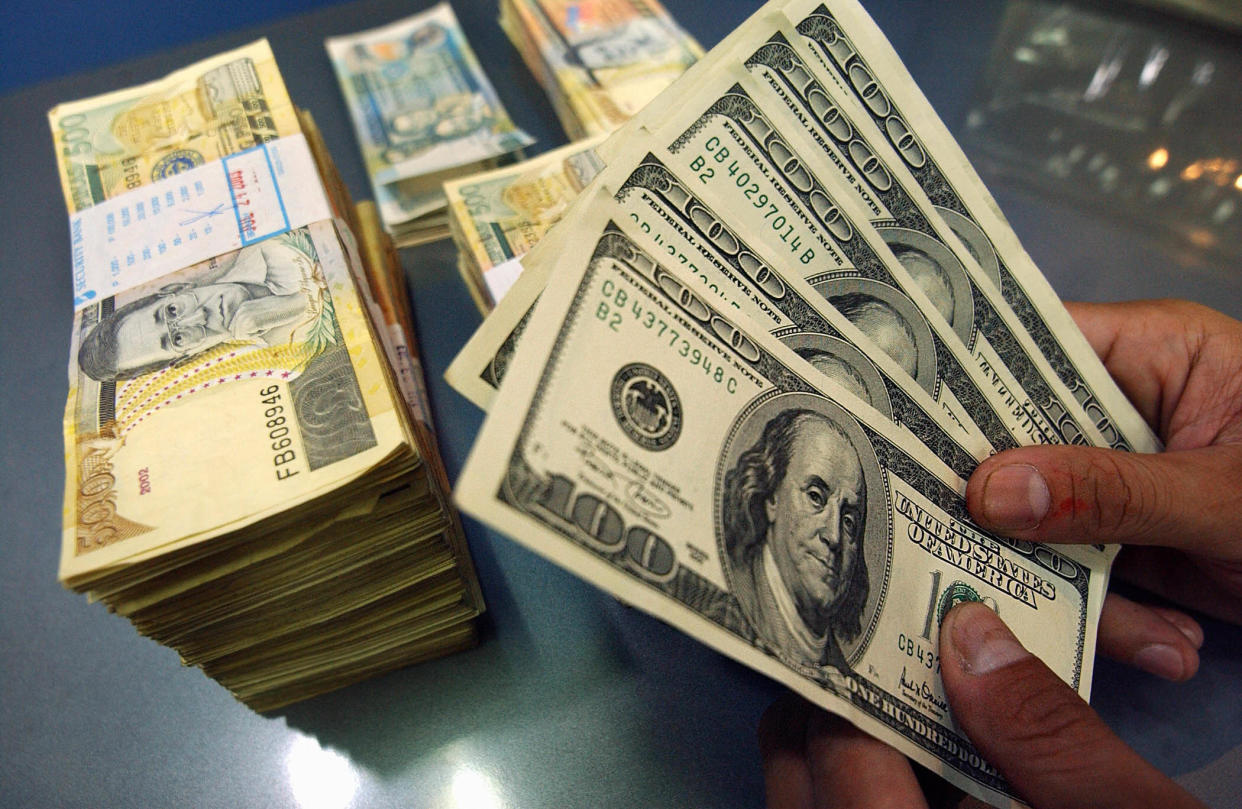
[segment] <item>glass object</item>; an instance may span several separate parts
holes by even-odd
[[[1242,258],[1242,54],[1235,35],[1162,20],[1151,14],[1128,16],[1058,3],[1011,0],[965,127],[963,141],[983,173],[1011,179],[1102,212],[1131,220],[1137,227],[1176,240],[1185,240],[1208,254]]]

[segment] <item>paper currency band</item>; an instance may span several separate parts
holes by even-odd
[[[205,164],[170,171],[169,175],[69,217],[75,310],[184,268],[311,223],[332,218],[331,206],[304,134],[285,136]]]

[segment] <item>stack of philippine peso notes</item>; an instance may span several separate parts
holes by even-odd
[[[523,261],[524,273],[448,369],[449,383],[489,412],[456,491],[462,508],[575,573],[845,717],[980,798],[1005,807],[1020,799],[959,730],[944,695],[937,658],[939,621],[955,602],[978,599],[994,608],[1026,644],[1084,697],[1089,696],[1097,624],[1113,552],[1100,546],[1051,547],[997,537],[972,524],[964,502],[965,479],[988,454],[1017,445],[1072,442],[1154,452],[1159,442],[1110,378],[881,32],[855,0],[772,0],[596,150],[606,166]]]
[[[554,0],[519,0],[501,3],[501,24],[545,89],[573,142],[524,162],[445,182],[450,232],[458,249],[460,273],[482,314],[487,315],[520,274],[521,266],[515,260],[529,250],[560,217],[601,166],[592,149],[690,66],[703,53],[695,41],[674,23],[663,7],[653,0],[564,3]]]
[[[593,150],[604,138],[600,136],[566,145],[519,163],[445,183],[450,230],[457,250],[459,271],[476,304],[484,315],[488,314],[521,272],[516,260],[529,251],[560,218],[602,166]]]
[[[428,421],[400,272],[373,207],[354,211],[310,116],[293,108],[266,40],[191,65],[153,83],[57,106],[49,115],[71,227],[75,301],[64,428],[66,475],[60,580],[130,620],[140,632],[171,647],[258,711],[272,709],[386,670],[473,644],[481,596]]]
[[[446,180],[496,167],[500,160],[533,143],[532,138],[513,124],[470,47],[450,6],[444,2],[422,13],[377,29],[328,39],[326,45],[350,115],[385,228],[400,246],[417,244],[449,236],[442,185]]]
[[[681,29],[657,0],[500,0],[500,24],[546,92],[569,137],[574,140],[612,132],[672,82],[702,55],[702,49],[688,33]]]

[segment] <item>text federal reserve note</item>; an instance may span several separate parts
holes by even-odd
[[[798,37],[790,41],[809,57],[806,62],[840,92],[848,95],[883,134],[944,219],[977,260],[985,275],[974,282],[1000,315],[1010,309],[1039,351],[1026,353],[1028,361],[1041,368],[1050,381],[1057,378],[1077,401],[1106,446],[1145,452],[1159,450],[1159,440],[1114,383],[1040,271],[1035,266],[966,157],[874,22],[856,2],[844,0],[827,5],[818,0],[791,0],[780,7]]]

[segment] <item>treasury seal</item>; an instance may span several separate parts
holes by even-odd
[[[950,585],[943,593],[939,601],[937,612],[937,623],[940,624],[950,609],[960,603],[968,601],[982,601],[983,599],[974,588],[963,582],[957,581]]]
[[[660,451],[673,445],[679,437],[682,426],[682,407],[679,398],[670,381],[658,370],[643,363],[631,363],[619,370],[612,381],[610,398],[614,415],[622,429],[636,444],[649,450]]]
[[[152,181],[158,180],[184,172],[204,163],[204,159],[201,153],[188,149],[179,149],[169,153],[156,162],[152,170]]]

